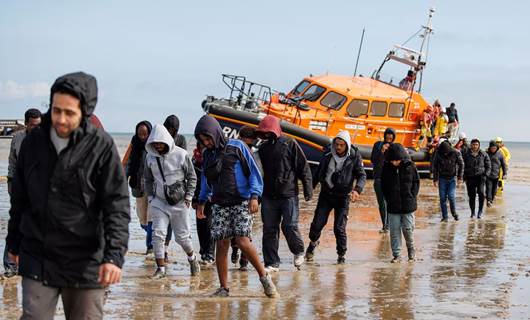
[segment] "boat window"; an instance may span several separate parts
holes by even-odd
[[[304,93],[303,98],[305,100],[311,101],[315,101],[319,99],[322,94],[326,91],[326,89],[317,85],[313,84],[315,85],[311,85]]]
[[[307,87],[310,83],[309,81],[305,80],[304,80],[301,82],[293,89],[292,94],[297,95],[301,94]]]
[[[393,117],[402,118],[404,115],[405,109],[405,105],[402,103],[391,102],[389,108],[388,113],[389,117]]]
[[[330,92],[326,94],[322,100],[320,102],[321,105],[328,108],[339,110],[342,106],[346,101],[346,97],[338,93],[331,91]]]
[[[368,112],[368,108],[369,104],[367,100],[353,99],[350,103],[347,108],[347,111],[350,117],[358,117],[361,115],[366,115]]]
[[[384,116],[386,115],[387,103],[382,101],[373,101],[371,104],[371,108],[370,115],[375,116]]]

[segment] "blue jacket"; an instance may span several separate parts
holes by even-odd
[[[228,206],[235,205],[252,198],[256,199],[261,197],[263,189],[263,181],[258,167],[248,147],[241,140],[229,139],[224,148],[219,148],[212,150],[205,149],[204,156],[203,168],[201,176],[201,191],[199,197],[200,204],[210,199],[213,204],[217,204],[223,206]]]

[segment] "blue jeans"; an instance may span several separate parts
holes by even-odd
[[[450,208],[451,214],[455,217],[457,216],[456,211],[456,202],[455,198],[456,184],[456,177],[449,178],[439,177],[439,190],[440,204],[442,215],[444,219],[448,218],[447,207],[447,199],[449,199]]]
[[[414,212],[407,214],[398,214],[388,213],[388,218],[392,253],[394,257],[399,257],[401,252],[402,243],[402,239],[401,234],[405,239],[406,245],[409,258],[415,255],[413,234],[415,217]]]
[[[151,221],[146,225],[141,225],[141,228],[146,231],[146,245],[147,249],[153,249],[152,240],[152,221]]]

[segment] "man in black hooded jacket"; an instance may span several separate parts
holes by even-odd
[[[384,199],[382,190],[381,185],[381,175],[383,166],[385,159],[385,152],[394,141],[396,136],[395,130],[392,128],[387,128],[384,133],[384,140],[376,142],[373,147],[371,154],[371,162],[373,167],[374,189],[379,208],[380,215],[382,223],[381,233],[388,233],[388,222],[386,204]]]
[[[449,199],[450,209],[452,216],[457,222],[460,218],[456,212],[456,197],[455,195],[457,183],[460,184],[463,178],[464,165],[461,153],[452,147],[450,143],[446,140],[440,144],[435,153],[432,165],[434,178],[433,179],[434,186],[439,188],[440,205],[442,214],[442,222],[446,222],[448,219],[447,204],[447,199]]]
[[[7,241],[10,254],[19,264],[19,271],[22,276],[22,295],[23,319],[53,319],[59,295],[62,299],[66,318],[71,319],[89,318],[102,319],[105,287],[120,281],[122,267],[128,243],[129,197],[126,180],[116,147],[110,135],[92,125],[88,119],[93,112],[97,101],[97,85],[95,77],[81,72],[60,76],[51,87],[50,110],[44,116],[40,127],[32,131],[23,142],[14,178]]]
[[[395,143],[390,146],[386,154],[381,176],[382,188],[387,207],[390,233],[391,247],[393,256],[392,263],[399,263],[400,259],[402,239],[401,234],[403,233],[406,243],[409,261],[414,261],[415,257],[414,239],[413,234],[415,219],[415,212],[417,209],[417,197],[420,186],[420,181],[417,169],[407,152],[401,144]]]

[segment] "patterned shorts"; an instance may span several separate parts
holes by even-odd
[[[214,205],[212,207],[211,234],[212,240],[215,241],[237,237],[250,237],[253,223],[253,217],[249,211],[248,200],[242,203],[237,205],[225,207]]]

